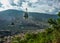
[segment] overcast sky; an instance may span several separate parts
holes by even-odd
[[[31,12],[35,12],[44,13],[55,14],[60,11],[60,0],[0,0],[0,11],[4,11],[5,10],[10,9],[23,10],[25,11],[26,8],[28,8],[28,11]]]

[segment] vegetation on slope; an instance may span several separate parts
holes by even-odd
[[[34,33],[27,33],[20,37],[19,35],[16,36],[12,38],[12,39],[11,43],[60,43],[60,11],[58,14],[59,17],[56,19],[49,19],[48,22],[50,25],[50,27],[46,29],[45,30],[44,32]]]

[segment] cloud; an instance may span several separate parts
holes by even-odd
[[[0,3],[0,8],[2,5],[2,3]]]
[[[5,9],[10,9],[23,10],[25,11],[25,7],[26,9],[27,7],[29,12],[33,12],[46,13],[55,14],[60,11],[60,0],[0,0],[0,11],[7,10]]]
[[[4,6],[10,6],[10,4],[8,0],[2,0],[0,1],[3,5]]]
[[[28,1],[31,3],[35,3],[39,0],[32,0]]]
[[[19,6],[20,0],[14,0],[14,2],[17,6],[18,4]]]

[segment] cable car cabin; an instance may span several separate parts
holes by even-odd
[[[28,14],[29,13],[25,12],[24,17],[26,19],[28,19]]]

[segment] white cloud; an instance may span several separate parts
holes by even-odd
[[[35,3],[39,0],[31,0],[28,2]]]
[[[22,2],[22,7],[25,11],[26,8],[29,8],[28,3],[26,2]]]
[[[5,6],[10,6],[10,4],[8,0],[0,0],[1,3]]]
[[[20,0],[14,0],[14,2],[17,6],[18,4],[19,6]]]
[[[60,1],[58,0],[0,0],[0,3],[3,5],[0,7],[0,11],[2,11],[7,9],[11,9],[22,10],[20,9],[25,10],[25,8],[28,8],[29,13],[30,12],[34,12],[47,13],[55,13],[59,11],[60,11]],[[14,6],[10,4],[12,4],[17,4]],[[31,5],[32,6],[29,5],[30,3]],[[21,3],[21,7],[20,5]]]

